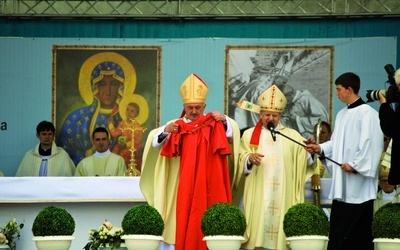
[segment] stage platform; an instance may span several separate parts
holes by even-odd
[[[31,229],[34,220],[38,212],[45,207],[51,205],[61,206],[71,213],[75,220],[76,224],[76,229],[74,235],[75,239],[72,243],[71,250],[81,250],[88,241],[88,234],[89,230],[99,227],[106,219],[116,226],[120,226],[124,214],[134,205],[147,203],[146,202],[139,188],[139,183],[140,177],[5,177],[0,179],[1,192],[0,193],[0,226],[13,217],[15,217],[19,223],[23,222],[25,225],[21,232],[21,238],[17,242],[17,249],[22,250],[31,250],[36,249],[32,240],[33,236]],[[325,207],[330,207],[330,202],[327,198],[329,193],[330,179],[322,179],[321,204]],[[312,202],[313,194],[310,188],[309,181],[306,185],[306,198],[308,202]]]

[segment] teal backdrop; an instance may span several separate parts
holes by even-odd
[[[25,152],[34,146],[38,141],[35,135],[35,127],[39,121],[52,119],[52,45],[147,45],[162,46],[160,100],[160,125],[180,115],[182,105],[178,90],[181,83],[191,73],[197,73],[210,85],[210,92],[207,104],[207,111],[218,110],[223,112],[225,107],[224,103],[225,45],[291,46],[330,45],[335,46],[333,79],[346,71],[353,71],[360,75],[362,82],[360,95],[364,98],[366,89],[384,89],[387,75],[383,67],[387,64],[400,65],[397,53],[399,46],[398,38],[400,31],[400,18],[375,18],[367,19],[354,19],[242,20],[101,20],[58,20],[0,19],[0,91],[0,169],[7,176],[13,176]],[[332,105],[332,118],[345,105],[336,99],[334,86],[331,91]],[[378,103],[369,104],[377,109]]]

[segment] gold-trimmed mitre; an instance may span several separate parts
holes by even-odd
[[[277,112],[281,113],[285,107],[287,102],[287,100],[285,96],[281,90],[275,85],[271,85],[268,89],[261,93],[261,94],[258,98],[258,104],[260,107],[260,111],[266,111]]]
[[[206,83],[199,77],[195,74],[191,74],[182,84],[180,88],[180,93],[184,104],[189,103],[205,103],[208,92],[208,87]]]

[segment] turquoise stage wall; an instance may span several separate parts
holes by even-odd
[[[25,152],[34,146],[38,141],[35,135],[36,124],[42,120],[51,120],[52,104],[52,45],[150,45],[162,47],[161,62],[161,101],[160,120],[162,124],[180,115],[182,104],[178,90],[183,80],[191,73],[196,73],[201,76],[210,87],[209,95],[207,101],[207,111],[218,110],[224,113],[225,61],[225,46],[230,45],[260,45],[289,46],[334,45],[334,79],[344,72],[353,71],[361,77],[362,85],[360,93],[364,100],[366,89],[383,89],[387,80],[387,75],[383,67],[387,64],[393,64],[396,69],[397,37],[336,38],[316,39],[309,38],[283,39],[214,38],[135,39],[131,38],[8,38],[2,37],[0,41],[0,73],[1,77],[0,94],[0,169],[8,176],[13,176]],[[345,105],[336,99],[334,85],[332,91],[333,108],[332,117]],[[378,108],[378,103],[371,103],[374,108]]]
[[[333,17],[319,18],[293,18],[289,16],[285,18],[274,18],[270,19],[256,18],[224,19],[205,18],[187,19],[176,18],[164,19],[148,19],[144,20],[124,18],[117,18],[110,20],[102,20],[80,19],[75,18],[59,20],[55,19],[23,18],[0,18],[0,37],[29,37],[36,38],[40,37],[67,38],[104,38],[135,39],[139,38],[152,39],[203,38],[217,37],[222,38],[283,39],[308,39],[382,37],[400,37],[400,17],[380,17],[376,16],[370,17],[356,17],[350,18],[346,16],[337,18]],[[400,57],[398,57],[395,65],[400,65]],[[400,48],[400,44],[398,40],[396,48]]]

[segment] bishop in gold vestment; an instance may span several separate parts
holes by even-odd
[[[241,139],[239,166],[246,175],[243,202],[244,211],[248,225],[245,235],[246,241],[243,245],[244,249],[262,248],[267,249],[287,249],[286,242],[286,237],[283,231],[283,219],[286,212],[291,206],[305,201],[304,193],[306,180],[311,177],[315,166],[311,157],[302,146],[278,134],[282,134],[302,144],[304,138],[296,131],[286,127],[279,123],[282,111],[286,103],[286,99],[282,92],[274,85],[261,94],[258,99],[260,119],[256,126],[245,131]],[[271,125],[278,135],[268,129]]]

